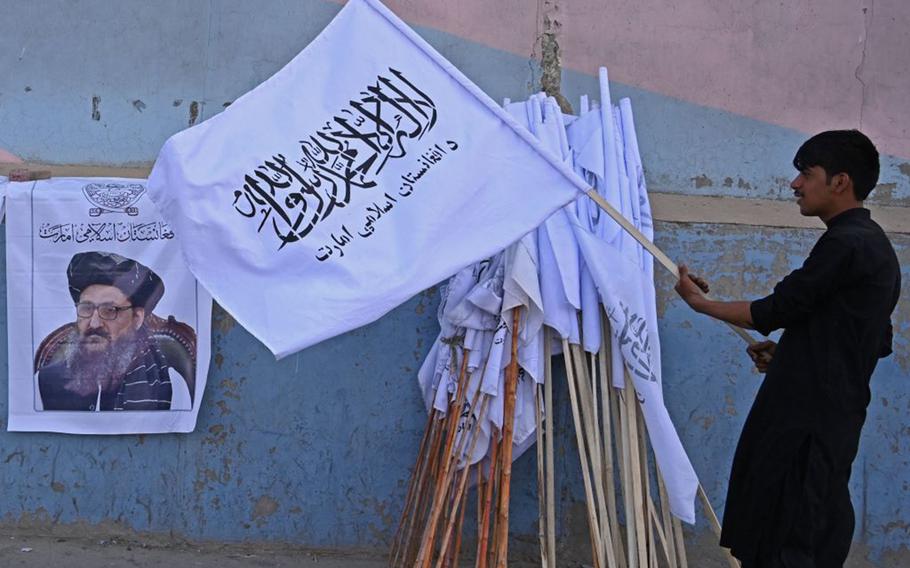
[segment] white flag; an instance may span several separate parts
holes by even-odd
[[[431,47],[376,0],[350,0],[323,32],[282,70],[216,116],[171,138],[163,147],[150,177],[149,191],[165,218],[172,224],[190,268],[221,305],[279,357],[373,321],[418,292],[479,259],[490,256],[522,236],[587,188],[562,162],[542,153],[536,140]]]
[[[658,349],[655,331],[648,324],[644,298],[653,295],[653,291],[641,289],[644,283],[639,266],[624,255],[615,247],[586,230],[579,222],[574,227],[581,251],[594,279],[610,321],[611,332],[634,384],[625,386],[632,386],[638,398],[659,469],[662,473],[666,484],[671,510],[678,518],[694,524],[694,500],[696,495],[698,480],[664,404],[655,353]]]

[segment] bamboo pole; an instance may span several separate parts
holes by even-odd
[[[644,505],[642,501],[643,489],[639,466],[640,460],[637,431],[637,422],[636,418],[638,403],[633,381],[626,369],[624,396],[627,411],[626,416],[627,431],[629,436],[629,466],[633,496],[634,530],[636,534],[637,554],[640,563],[647,561],[645,525],[643,515]],[[627,519],[627,530],[631,527]]]
[[[432,424],[431,442],[423,475],[424,479],[419,488],[414,506],[414,512],[407,526],[406,536],[402,544],[404,552],[401,566],[411,566],[416,555],[418,543],[414,537],[416,527],[423,526],[421,522],[428,513],[427,508],[429,504],[427,500],[432,489],[435,470],[438,463],[438,456],[444,433],[444,421],[435,417]]]
[[[671,518],[672,514],[669,508],[669,502],[666,490],[660,470],[657,467],[657,480],[663,531],[666,538],[668,549],[668,568],[678,568],[677,555],[678,554],[674,528]]]
[[[456,522],[458,515],[458,507],[457,505],[448,518],[444,533],[439,555],[439,563],[437,563],[437,568],[441,568],[441,563],[447,551]],[[471,441],[467,450],[466,455],[469,459],[473,451],[480,436],[478,432],[479,426],[486,417],[486,412],[488,407],[489,397],[484,396],[478,415],[478,419],[472,432]],[[458,482],[458,486],[452,502],[457,503],[463,502],[463,496],[466,492],[466,488],[470,467],[466,465]],[[460,451],[458,456],[462,455]]]
[[[542,568],[549,568],[549,561],[547,531],[547,518],[546,511],[547,495],[545,485],[546,474],[545,469],[543,423],[541,406],[543,402],[543,385],[537,384],[535,388],[535,410],[537,473],[538,505],[538,535],[541,563]]]
[[[457,425],[466,394],[466,382],[468,353],[465,349],[463,356],[459,377],[455,402],[449,408],[446,420],[448,427],[446,434],[446,445],[441,460],[442,466],[438,472],[436,483],[436,491],[430,512],[430,519],[424,531],[415,565],[423,568],[427,568],[431,562],[433,548],[435,543],[436,529],[444,508],[449,481],[449,475],[452,462],[451,455],[457,432]]]
[[[628,433],[627,406],[625,402],[626,393],[620,389],[615,389],[613,399],[616,405],[614,414],[617,418],[618,428],[620,439],[620,450],[618,454],[620,465],[623,493],[623,500],[626,522],[626,543],[627,563],[629,568],[637,568],[638,563],[636,534],[634,516],[634,489],[632,484],[630,464],[630,438]]]
[[[608,340],[610,332],[605,314],[601,311],[601,344],[597,359],[601,384],[601,397],[603,438],[604,442],[604,483],[606,487],[607,505],[614,550],[618,568],[626,568],[626,557],[619,529],[618,514],[615,491],[615,474],[613,452],[613,440],[614,432],[620,432],[612,427],[613,416],[611,399],[613,391],[610,367],[607,363],[611,356],[611,346]]]
[[[593,419],[595,413],[593,409],[594,405],[591,380],[587,375],[587,370],[581,347],[577,345],[571,345],[572,353],[576,371],[576,380],[578,384],[578,391],[582,406],[582,416],[588,436],[588,447],[593,449],[592,471],[595,478],[594,489],[598,510],[600,537],[603,547],[603,555],[600,560],[601,566],[615,566],[614,549],[609,524],[605,494],[606,488],[603,481],[602,446],[600,431]]]
[[[679,273],[678,266],[662,251],[642,233],[618,211],[593,189],[589,189],[586,193],[591,199],[652,255],[663,266],[672,274],[677,277]],[[738,335],[747,343],[751,345],[755,343],[754,339],[745,330],[730,323],[724,322]]]
[[[639,443],[641,475],[643,484],[644,494],[644,504],[646,508],[647,545],[649,552],[649,558],[650,566],[657,568],[656,550],[654,530],[651,518],[654,514],[654,505],[651,494],[650,471],[647,448],[647,436],[642,414],[640,411],[637,416],[637,424]]]
[[[550,339],[550,332],[544,326],[545,381],[544,385],[545,397],[545,432],[546,484],[547,548],[549,552],[548,560],[551,564],[551,568],[556,568],[556,552],[555,499],[555,472],[554,461],[555,443],[554,436],[553,385]]]
[[[456,539],[452,561],[450,567],[457,568],[459,560],[462,542],[463,527],[465,514],[467,506],[467,497],[468,493],[466,490],[463,495],[461,506],[461,511],[456,529]],[[466,465],[466,470],[470,470],[470,465]]]
[[[699,482],[698,489],[698,493],[703,505],[705,513],[713,530],[719,539],[721,535],[721,526],[717,517],[701,484]],[[739,561],[730,553],[729,549],[722,548],[726,560],[730,568],[740,568]]]
[[[679,563],[679,568],[688,568],[687,557],[681,523],[679,519],[674,516],[671,520],[673,528],[674,538],[676,543]]]
[[[518,379],[518,352],[520,308],[513,308],[513,320],[511,358],[506,379],[503,418],[502,478],[500,490],[497,524],[497,537],[496,568],[506,568],[508,554],[509,510],[513,441],[514,431],[515,403]]]
[[[498,444],[495,439],[498,433],[494,431],[491,441],[492,446],[491,448],[489,470],[485,488],[482,518],[482,523],[479,523],[478,551],[476,557],[476,568],[486,568],[487,564],[487,552],[490,533],[490,517],[495,481],[498,475]]]
[[[580,405],[578,397],[570,347],[567,340],[563,338],[563,352],[566,369],[577,444],[580,458],[585,492],[590,534],[592,543],[592,552],[595,568],[606,568],[600,566],[600,560],[604,555],[598,522],[595,514],[596,508],[587,453],[585,443],[582,420],[580,414]]]
[[[409,516],[409,512],[414,503],[418,489],[423,480],[424,466],[428,458],[428,446],[436,410],[432,409],[428,414],[428,418],[420,444],[414,468],[411,475],[401,518],[397,527],[390,552],[390,565],[396,565],[401,549],[404,527]]]

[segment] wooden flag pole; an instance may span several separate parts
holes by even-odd
[[[510,490],[513,446],[515,406],[518,380],[518,348],[520,316],[521,310],[519,306],[513,309],[513,320],[511,354],[511,360],[506,375],[505,394],[503,416],[502,459],[502,473],[496,529],[496,568],[506,568],[508,552],[509,515]]]
[[[647,539],[644,515],[645,515],[641,474],[637,424],[638,402],[637,395],[632,378],[626,368],[625,373],[625,380],[624,397],[627,409],[626,421],[629,438],[629,468],[631,476],[633,493],[633,505],[638,561],[642,564],[648,564],[647,547]],[[627,528],[630,521],[627,518]]]
[[[720,538],[721,534],[721,526],[714,510],[701,484],[699,482],[698,489],[698,494],[703,504],[706,515],[717,537]],[[740,568],[740,562],[734,557],[733,557],[729,549],[723,547],[724,555],[730,568]]]
[[[435,493],[431,509],[429,522],[425,528],[415,566],[428,568],[432,560],[438,522],[443,513],[450,477],[451,459],[457,431],[457,425],[466,396],[468,351],[464,350],[457,388],[456,399],[449,407],[446,422],[448,426],[445,449],[441,458],[442,466],[437,473]]]
[[[605,494],[607,490],[604,480],[604,472],[602,456],[603,446],[600,434],[600,429],[595,420],[594,402],[592,391],[592,378],[588,376],[585,358],[580,345],[572,344],[570,347],[573,359],[583,422],[586,428],[589,451],[592,457],[591,464],[595,498],[596,497],[598,525],[602,547],[603,556],[600,560],[601,566],[615,566],[614,547],[609,524],[607,501]]]
[[[606,316],[601,309],[601,343],[599,352],[596,356],[601,384],[600,392],[603,422],[604,458],[604,482],[606,486],[608,513],[618,568],[625,568],[626,564],[625,551],[619,530],[618,513],[615,491],[615,484],[614,479],[616,474],[614,465],[613,446],[614,431],[617,436],[621,431],[613,429],[612,404],[613,389],[611,376],[612,370],[608,363],[612,356],[611,348],[609,340],[610,331]],[[621,444],[616,444],[617,452],[621,452]]]
[[[588,515],[590,537],[592,544],[592,552],[595,568],[606,568],[600,566],[600,559],[604,557],[603,543],[600,537],[599,525],[597,521],[595,501],[591,478],[588,454],[585,441],[584,428],[580,414],[581,408],[577,391],[570,346],[567,340],[562,339],[563,353],[567,375],[567,381],[569,388],[571,405],[575,427],[576,439],[581,465],[586,501],[586,508]]]
[[[556,568],[556,545],[555,508],[554,425],[552,368],[550,348],[550,333],[545,326],[544,334],[545,378],[544,391],[545,413],[545,446],[546,496],[546,516],[548,561],[551,568]]]
[[[656,467],[656,473],[661,513],[661,522],[668,549],[668,562],[669,568],[678,568],[677,559],[677,544],[675,541],[674,528],[671,519],[671,515],[668,498],[659,467]]]
[[[593,189],[585,191],[590,198],[639,243],[663,266],[674,276],[678,277],[679,271],[678,266],[662,251],[642,233],[618,211]],[[749,345],[756,343],[746,330],[732,324],[726,324]]]
[[[642,233],[627,219],[591,187],[585,192],[590,198],[653,256],[663,266],[674,276],[678,277],[679,271],[678,266],[662,251]],[[716,534],[720,535],[720,526],[715,513],[702,488],[699,484],[699,493]],[[757,343],[746,330],[732,324],[725,322],[729,327],[747,343],[751,345]],[[725,548],[728,563],[735,568],[739,568],[739,563]]]
[[[423,481],[424,465],[428,456],[428,447],[436,411],[433,408],[428,414],[428,418],[420,445],[414,468],[409,485],[401,518],[393,540],[393,544],[390,553],[390,565],[396,565],[403,541],[406,520],[410,518],[409,511],[414,504],[419,487]]]
[[[489,458],[490,462],[488,476],[484,486],[485,491],[483,499],[482,514],[481,522],[478,526],[479,533],[478,544],[478,551],[476,557],[476,568],[487,568],[488,549],[490,533],[490,516],[495,483],[498,476],[498,466],[499,460],[498,451],[499,445],[495,438],[498,432],[494,432],[491,438],[491,449]],[[478,474],[482,476],[482,466]]]
[[[412,564],[417,552],[417,543],[414,537],[416,528],[421,525],[427,512],[428,499],[431,493],[439,453],[444,433],[444,421],[437,417],[434,409],[430,438],[430,443],[421,474],[421,480],[418,485],[415,502],[411,508],[412,512],[405,524],[407,528],[404,539],[400,546],[400,550],[396,553],[394,565],[408,566]],[[398,563],[398,557],[402,552],[401,563]]]
[[[456,520],[460,516],[463,520],[464,512],[464,501],[463,496],[466,492],[466,488],[470,470],[469,461],[480,435],[480,426],[485,419],[490,397],[484,395],[478,414],[478,418],[472,429],[470,443],[464,454],[467,462],[460,478],[454,498],[455,508],[451,513],[446,524],[440,549],[437,568],[441,568],[457,523],[461,524]],[[459,451],[455,458],[457,467],[457,462],[462,453],[459,447]],[[459,515],[458,503],[462,504]],[[467,431],[463,436],[467,437]],[[460,538],[460,530],[457,534]]]
[[[543,422],[541,405],[543,404],[543,385],[537,384],[535,388],[535,410],[537,473],[538,505],[538,535],[541,563],[542,568],[549,568],[550,564],[548,551],[546,506],[547,501],[546,482]]]

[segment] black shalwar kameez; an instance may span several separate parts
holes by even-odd
[[[770,295],[750,304],[754,328],[765,335],[777,329],[784,329],[765,378],[746,421],[734,456],[725,510],[721,545],[730,548],[746,568],[841,568],[849,550],[855,521],[847,485],[870,398],[869,382],[878,359],[891,353],[892,330],[890,320],[900,292],[900,273],[896,254],[882,229],[870,217],[870,211],[856,207],[834,217],[802,266],[784,278]]]

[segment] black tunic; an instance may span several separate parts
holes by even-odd
[[[808,566],[822,568],[841,566],[848,553],[853,531],[853,512],[847,485],[870,398],[869,381],[878,359],[891,353],[892,332],[890,317],[900,293],[900,273],[896,254],[882,229],[871,219],[869,210],[858,208],[845,211],[829,221],[828,226],[803,265],[778,283],[772,294],[750,304],[754,328],[765,335],[777,329],[784,329],[769,369],[744,426],[734,458],[727,497],[721,543],[742,560],[744,566]]]

